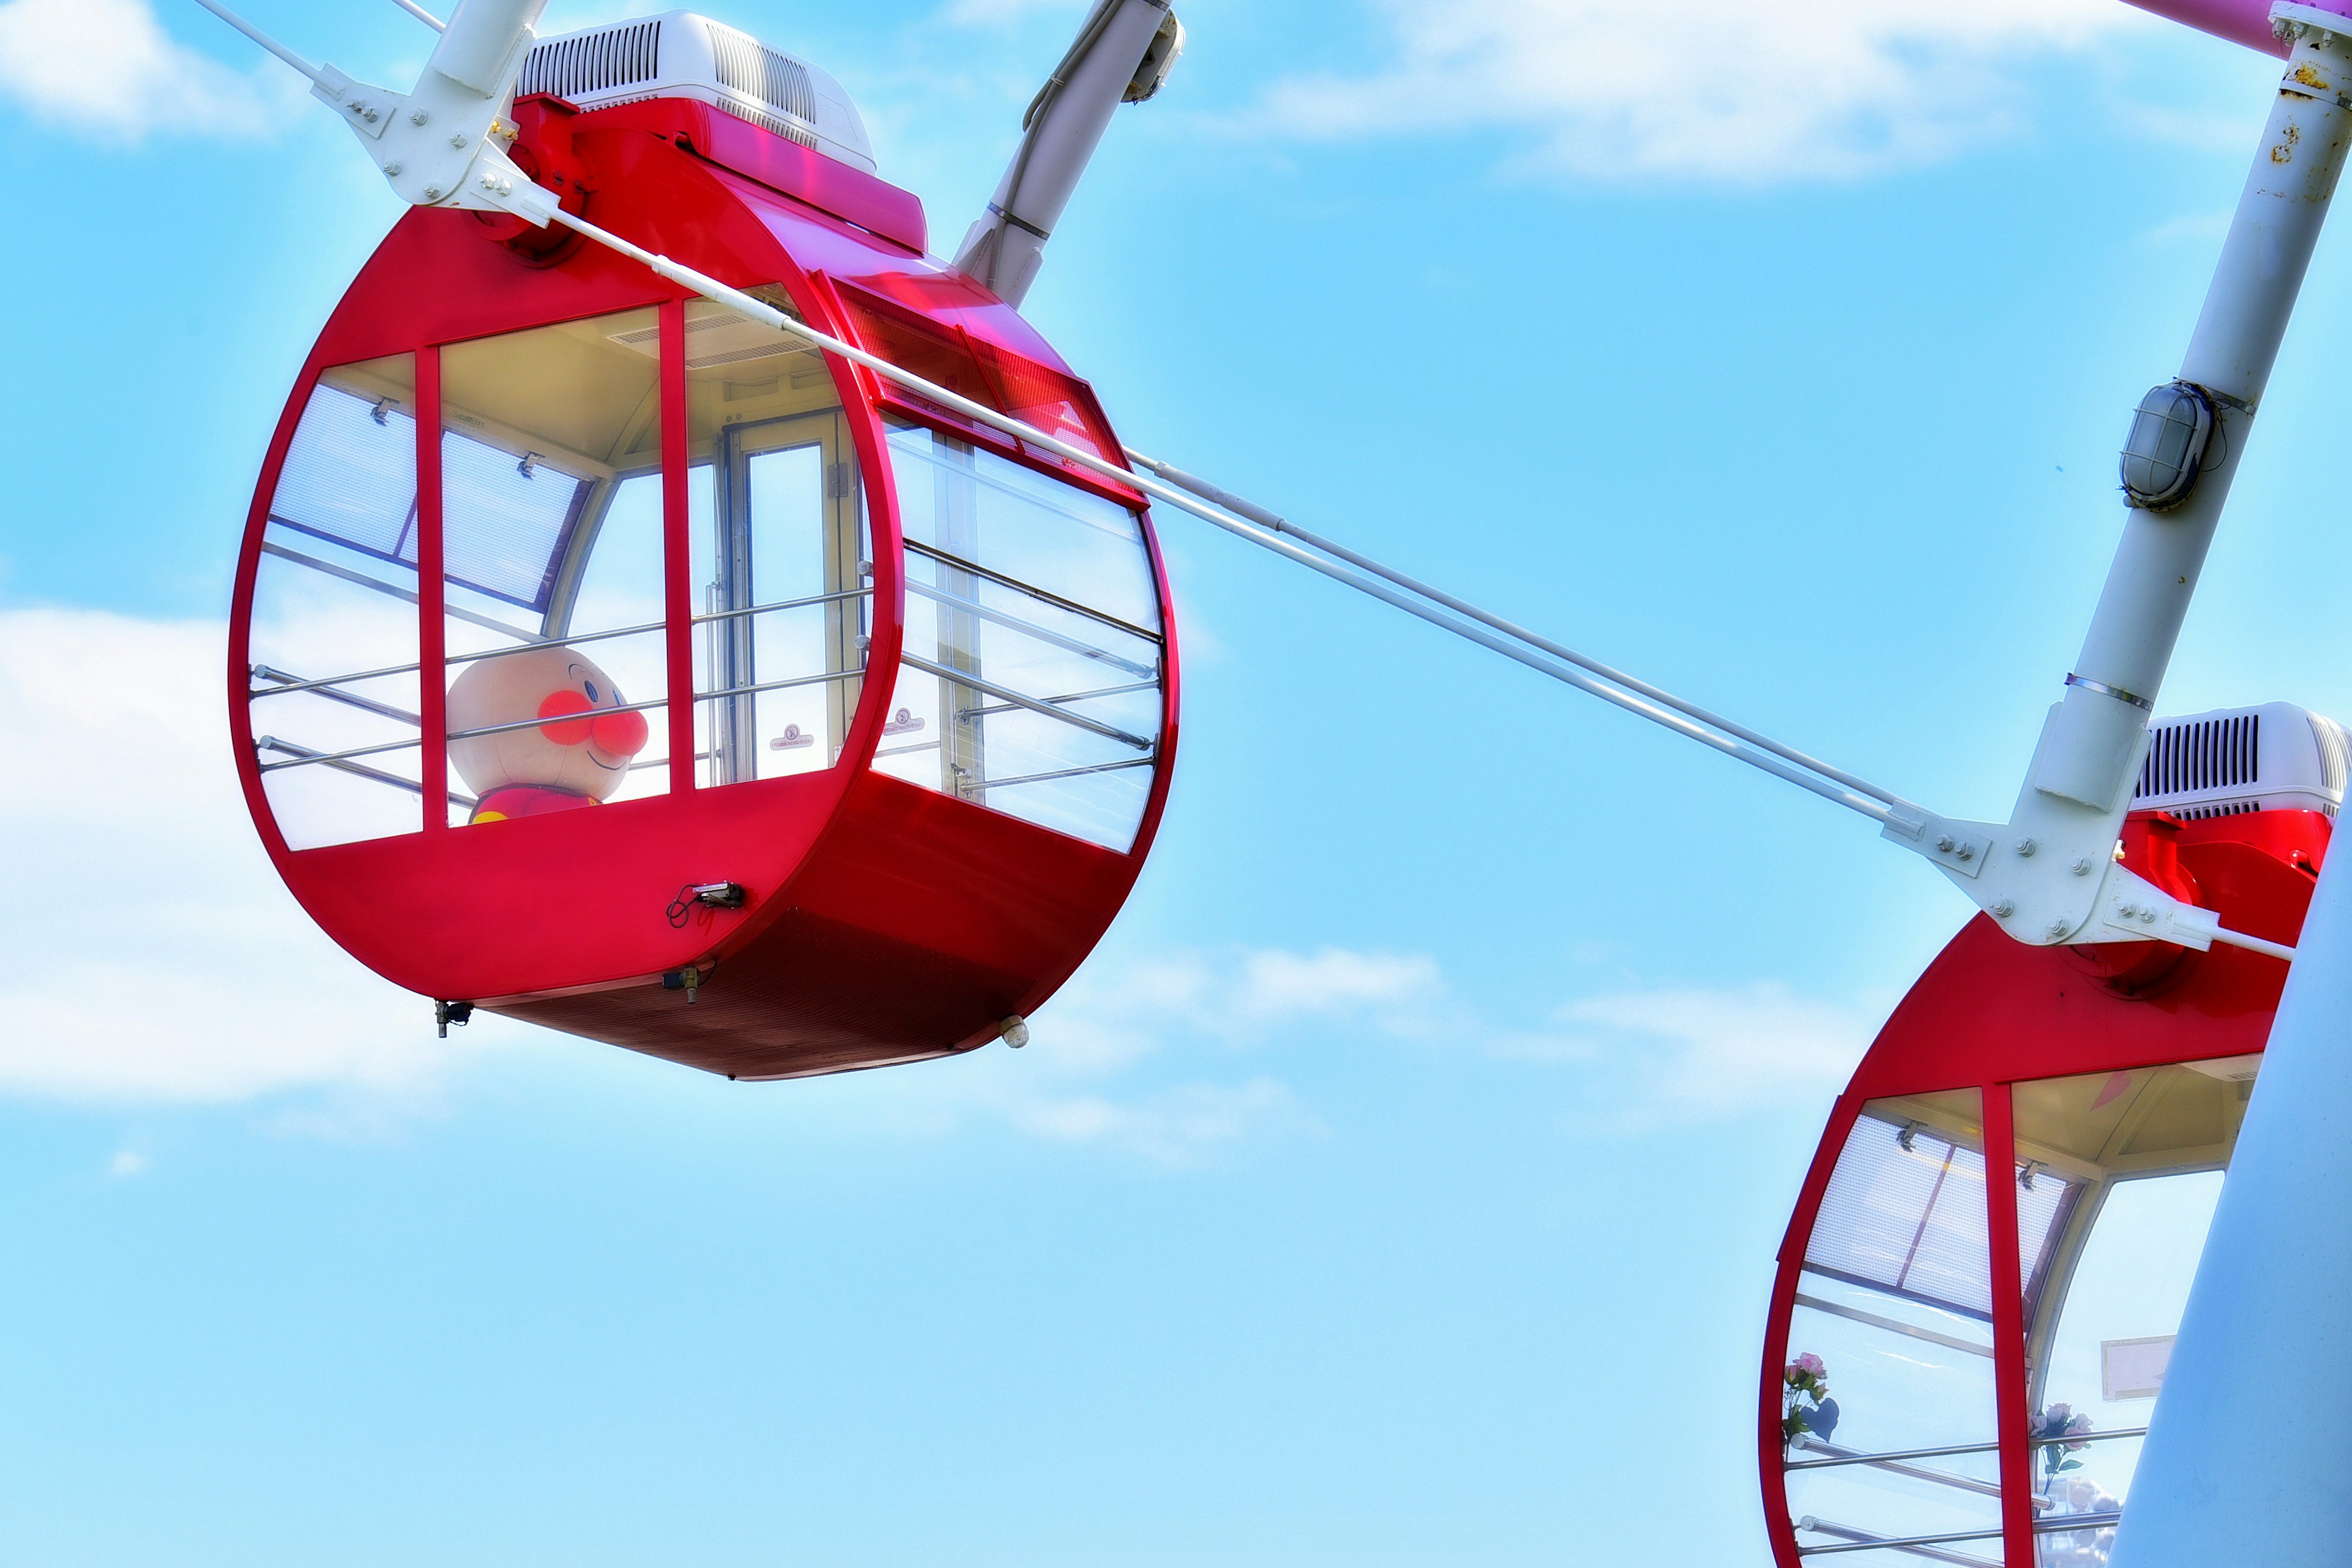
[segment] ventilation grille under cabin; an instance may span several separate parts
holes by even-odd
[[[658,79],[660,22],[650,21],[551,41],[531,48],[523,65],[517,88],[518,96],[545,93],[573,101]]]
[[[2156,721],[2133,795],[2133,807],[2160,809],[2183,819],[2201,819],[2272,809],[2319,810],[2336,816],[2352,775],[2352,736],[2333,721],[2285,703]]]

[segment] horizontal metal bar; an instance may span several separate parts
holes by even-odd
[[[1152,765],[1158,760],[1156,755],[1000,779],[984,779],[975,782],[971,787],[979,792],[1089,774]]]
[[[1994,1452],[1998,1449],[1997,1440],[1974,1443],[1930,1447],[1872,1454],[1854,1450],[1837,1450],[1833,1457],[1820,1459],[1786,1461],[1783,1466],[1786,1470],[1810,1469]],[[1803,1441],[1808,1448],[1832,1448],[1835,1447],[1807,1436]]]
[[[260,764],[258,771],[265,773],[305,765],[329,764],[363,756],[375,755],[405,749],[421,748],[421,737],[350,749],[331,753],[309,752],[286,762]],[[255,742],[257,748],[290,752],[301,749],[290,748],[272,736],[264,735]]]
[[[905,549],[938,563],[965,572],[1059,608],[1109,626],[1158,646],[1163,643],[1162,636],[1119,618],[915,540],[904,540]]]
[[[1798,1531],[1843,1537],[1839,1542],[1800,1545],[1797,1549],[1800,1558],[1870,1550],[1892,1550],[1973,1568],[2001,1568],[1999,1563],[1972,1555],[1939,1550],[1943,1545],[2001,1539],[2003,1531],[2000,1529],[1895,1538],[1881,1536],[1807,1516],[1796,1522]]]
[[[2112,1429],[2105,1431],[2086,1431],[2075,1434],[2039,1437],[2029,1439],[2029,1446],[2037,1447],[2081,1444],[2107,1440],[2146,1436],[2150,1427],[2143,1426],[2137,1427]]]
[[[874,755],[877,758],[895,755],[908,754],[938,749],[942,743],[937,740],[908,745],[877,749]]]
[[[1798,1440],[1806,1447],[1831,1456],[1822,1461],[1783,1462],[1786,1471],[1841,1465],[1861,1465],[1996,1498],[2002,1494],[2000,1483],[1905,1463],[1906,1458],[1927,1457],[1904,1454],[1877,1454],[1842,1448],[1807,1434],[1800,1434]],[[1994,1451],[1998,1445],[1990,1443],[1979,1449],[1972,1446],[1961,1452]]]
[[[910,574],[905,584],[909,592],[937,603],[954,605],[966,613],[1087,658],[1116,666],[1136,675],[1157,678],[1158,667],[1139,664],[1078,640],[1052,631],[975,600],[916,583]]]
[[[694,700],[702,701],[826,683],[836,680],[858,679],[867,673],[864,667],[709,691],[697,691]]]
[[[419,602],[417,595],[365,574],[346,568],[267,541],[261,545],[262,552],[415,605]],[[534,645],[554,640],[455,605],[444,605],[445,615]]]
[[[967,672],[939,665],[902,651],[901,663],[1081,729],[1112,739],[1146,752],[1152,750],[1153,742],[1081,714],[1073,713]]]
[[[691,617],[693,624],[698,625],[827,604],[870,596],[875,590],[869,587],[818,595],[770,604],[698,615]]]
[[[249,699],[286,693],[297,689],[314,693],[321,698],[413,726],[421,725],[421,719],[417,714],[355,694],[334,689],[331,685],[306,681],[265,665],[254,665],[250,672],[260,679],[287,683],[279,686],[258,689],[248,692]]]
[[[521,647],[446,656],[444,665],[470,663],[518,654],[538,647],[574,645],[658,632],[667,628],[663,621],[589,633],[567,634],[561,637],[537,637]],[[413,662],[334,677],[289,682],[253,696],[290,694],[406,674],[420,673],[421,664]],[[871,595],[871,587],[694,616],[695,625]],[[341,570],[272,545],[263,548],[335,573]],[[413,604],[415,596],[399,590],[392,590]],[[513,628],[488,625],[515,634]],[[266,667],[253,667],[256,674]]]
[[[1800,1292],[1795,1299],[1796,1304],[1939,1345],[1988,1358],[1994,1356],[1993,1347],[1950,1336]]]
[[[542,716],[448,732],[445,738],[451,741],[514,731],[549,725],[593,719],[608,713],[640,712],[667,707],[667,698],[633,703],[594,708],[552,716]]]
[[[2099,1510],[2079,1514],[2045,1516],[2034,1521],[2033,1529],[2036,1534],[2062,1533],[2078,1530],[2112,1528],[2119,1524],[2122,1511],[2118,1509]]]
[[[324,765],[333,770],[421,795],[425,793],[421,784],[354,763],[335,759],[274,737],[264,737],[256,742],[257,748],[264,748]],[[452,791],[446,793],[449,802],[470,809],[478,803],[475,797]]]
[[[1155,677],[1150,679],[1082,692],[1064,694],[1046,698],[1042,700],[1057,705],[1145,691],[1158,691],[1161,682]],[[959,710],[959,717],[982,717],[1013,710],[1010,704],[979,706]]]

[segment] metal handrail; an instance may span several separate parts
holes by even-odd
[[[992,789],[1150,765],[1158,760],[1155,755],[1087,766],[1076,767],[1001,779],[981,779],[971,786],[982,793]]]
[[[422,741],[420,737],[350,749],[331,753],[309,752],[296,755],[290,761],[259,764],[257,772],[268,773],[302,765],[336,763],[359,757],[381,754],[400,750],[421,747]],[[305,749],[292,747],[268,734],[255,741],[256,748],[301,753]]]
[[[305,760],[320,763],[333,770],[422,795],[425,792],[422,784],[357,763],[329,757],[294,743],[266,736],[256,742],[257,748],[266,748]],[[447,796],[449,802],[469,809],[478,804],[477,798],[449,790]]]
[[[403,589],[361,572],[345,568],[268,541],[260,546],[263,552],[414,605],[420,602],[415,591]],[[446,615],[530,643],[551,640],[458,606],[444,605]]]
[[[2002,1494],[2000,1483],[1904,1463],[1905,1458],[1925,1456],[1867,1453],[1837,1447],[1808,1434],[1800,1434],[1800,1440],[1807,1447],[1834,1456],[1828,1460],[1784,1464],[1784,1470],[1843,1465],[1866,1465],[1893,1473],[1997,1498]]]
[[[1112,739],[1142,752],[1151,752],[1154,742],[1112,726],[1053,706],[1048,703],[984,679],[971,672],[957,670],[902,651],[900,658],[903,664],[1081,729]]]
[[[1154,679],[1112,687],[1045,698],[1045,701],[1057,705],[1145,691],[1155,691],[1160,689],[1160,680]],[[959,710],[959,718],[982,717],[1013,710],[1011,704],[992,706],[986,705]]]
[[[421,718],[413,712],[352,693],[338,690],[318,683],[303,682],[298,678],[266,665],[250,666],[250,673],[257,678],[281,682],[278,686],[249,690],[248,697],[274,695],[296,687],[310,690],[327,700],[412,726],[421,726]]]
[[[1139,675],[1158,679],[1158,667],[1142,665],[1082,641],[1055,632],[971,598],[919,584],[909,577],[905,584],[908,592],[937,603],[957,606],[961,611],[1091,659],[1101,661]]]
[[[2000,1447],[1997,1440],[1977,1443],[1865,1454],[1851,1450],[1832,1458],[1784,1461],[1784,1470],[1813,1469],[1856,1464],[1995,1452]],[[2028,1447],[2079,1444],[2146,1436],[2150,1428],[2144,1426],[2028,1438]],[[1807,1434],[1803,1440],[1808,1447],[1830,1447]]]
[[[656,622],[595,632],[565,635],[559,637],[534,636],[520,647],[445,656],[445,666],[482,661],[557,644],[568,646],[664,631],[667,622]],[[868,587],[689,616],[690,624],[698,625],[868,596],[874,592]],[[287,694],[354,683],[364,680],[421,672],[421,662],[411,663],[320,679],[299,681],[248,694],[254,697]],[[490,625],[511,635],[522,636],[517,629]],[[253,666],[250,671],[260,675],[268,667]]]
[[[1954,1536],[1925,1536],[1907,1538],[1889,1538],[1808,1516],[1796,1522],[1799,1530],[1843,1537],[1842,1542],[1797,1547],[1799,1557],[1865,1550],[1890,1550],[1971,1568],[2001,1568],[2000,1564],[1979,1557],[1938,1549],[1944,1544],[1968,1541],[2000,1538],[2000,1531]]]
[[[1162,636],[1112,616],[919,542],[908,538],[903,542],[906,549],[955,569],[969,572],[979,577],[1158,645],[1164,641]]]

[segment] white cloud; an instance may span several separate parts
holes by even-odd
[[[499,1027],[438,1042],[425,1004],[362,970],[320,934],[280,887],[251,829],[231,767],[223,713],[224,627],[213,623],[163,623],[84,611],[34,610],[0,613],[0,826],[6,847],[0,859],[0,1092],[89,1101],[230,1101],[299,1089],[404,1100],[432,1096],[457,1053],[494,1041]]]
[[[2032,56],[2081,47],[2098,34],[2147,20],[2111,0],[1374,0],[1391,37],[1393,61],[1365,75],[1297,75],[1270,89],[1252,121],[1257,126],[1320,140],[1413,135],[1477,127],[1501,127],[1532,138],[1522,161],[1549,172],[1632,179],[1664,177],[1743,182],[1848,175],[1931,159],[2016,126],[2020,96],[2004,69]]]
[[[37,118],[106,141],[134,143],[155,131],[250,137],[268,132],[280,116],[288,85],[299,83],[278,61],[266,58],[248,78],[174,40],[163,29],[148,0],[8,0],[0,5],[0,95],[12,99]]]
[[[1873,1036],[1872,1020],[1855,1009],[1797,996],[1777,983],[1734,989],[1665,989],[1610,994],[1569,1003],[1554,1015],[1563,1030],[1555,1037],[1506,1042],[1506,1053],[1587,1064],[1609,1110],[1591,1120],[1634,1131],[1664,1122],[1707,1121],[1823,1101],[1846,1081]]]

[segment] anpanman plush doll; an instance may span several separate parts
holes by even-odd
[[[450,688],[447,703],[449,742],[449,760],[478,801],[468,821],[478,824],[596,805],[617,791],[634,758],[646,744],[650,729],[643,712],[630,710],[612,677],[587,657],[563,645],[545,645],[473,660]]]

